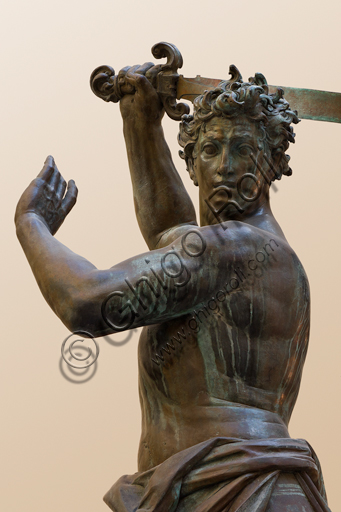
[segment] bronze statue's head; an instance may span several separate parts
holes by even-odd
[[[259,128],[259,150],[263,150],[271,160],[275,173],[272,177],[272,181],[276,179],[281,179],[282,174],[290,176],[292,171],[288,164],[290,157],[285,154],[290,142],[295,143],[293,128],[289,125],[299,123],[296,111],[291,110],[289,104],[283,97],[283,91],[280,87],[275,94],[270,94],[266,79],[261,73],[256,73],[255,77],[249,78],[249,82],[244,82],[237,68],[233,64],[230,68],[231,79],[220,83],[218,87],[205,93],[194,100],[194,110],[193,115],[184,115],[180,124],[180,131],[178,137],[179,144],[184,149],[179,152],[181,158],[186,160],[187,169],[194,183],[198,184],[193,170],[197,152],[196,144],[201,130],[205,130],[205,124],[215,117],[232,120],[240,116],[245,117]]]

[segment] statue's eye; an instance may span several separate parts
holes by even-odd
[[[211,144],[206,144],[203,149],[204,154],[206,154],[208,156],[212,156],[216,155],[217,151],[217,149],[215,145],[210,143]]]
[[[247,157],[251,155],[253,151],[252,147],[248,145],[243,145],[238,147],[238,154],[243,157]]]

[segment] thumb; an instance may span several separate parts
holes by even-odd
[[[137,92],[141,92],[145,94],[148,94],[156,92],[154,88],[149,81],[144,75],[139,74],[128,71],[125,78],[127,82],[127,83],[133,86]]]

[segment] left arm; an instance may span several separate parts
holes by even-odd
[[[237,262],[240,242],[235,235],[234,222],[222,237],[220,225],[193,228],[193,234],[187,231],[183,236],[173,241],[172,245],[145,253],[125,261],[107,270],[99,270],[87,260],[74,253],[53,237],[76,201],[77,189],[71,180],[65,197],[66,184],[55,165],[53,159],[49,157],[41,173],[28,187],[18,203],[16,215],[17,234],[41,291],[49,305],[70,331],[87,331],[93,336],[99,336],[144,325],[159,323],[191,312],[199,304],[217,292],[218,283],[224,278],[229,261]],[[107,305],[103,316],[103,303]],[[109,322],[103,318],[111,318]]]
[[[135,282],[141,278],[141,269],[153,277],[150,268],[159,267],[159,271],[169,266],[169,261],[160,269],[160,262],[167,249],[149,252],[117,265],[109,270],[101,271],[84,258],[71,251],[53,236],[57,231],[76,202],[78,189],[72,179],[67,185],[58,170],[52,157],[48,157],[40,174],[32,181],[19,200],[16,211],[15,220],[18,237],[42,294],[52,309],[71,332],[79,330],[88,331],[94,336],[101,336],[147,323],[153,323],[165,316],[169,318],[180,315],[186,305],[182,302],[175,307],[169,307],[172,298],[167,294],[165,305],[164,298],[146,307],[141,297],[145,295],[146,288],[145,275],[140,285]],[[175,281],[185,281],[192,274],[184,268],[180,279],[169,278],[178,271],[170,269],[162,278],[177,295],[184,289],[177,288]],[[111,317],[117,318],[109,324],[117,326],[116,330],[104,321],[101,308],[104,301],[113,290],[116,296],[108,305]],[[147,257],[151,263],[149,268],[145,261]],[[135,303],[130,308],[126,305]],[[124,296],[128,298],[126,302]]]

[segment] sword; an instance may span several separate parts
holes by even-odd
[[[167,62],[160,66],[160,70],[153,83],[162,101],[166,112],[170,118],[179,121],[184,114],[188,114],[191,108],[185,103],[177,103],[177,100],[184,99],[193,102],[196,97],[211,89],[218,87],[221,79],[204,78],[199,75],[193,78],[188,78],[178,74],[178,69],[182,67],[183,61],[180,51],[173,44],[162,42],[153,46],[152,53],[156,59],[167,58]],[[303,119],[341,123],[341,93],[280,86],[284,91],[284,97],[289,102],[291,110],[297,110],[299,117]],[[132,86],[125,83],[124,78],[116,75],[114,69],[109,66],[100,66],[93,71],[90,80],[90,85],[93,92],[104,101],[117,103],[125,94],[131,94],[135,91]],[[279,86],[268,85],[270,93],[275,93]],[[230,73],[233,73],[234,66],[230,66]]]

